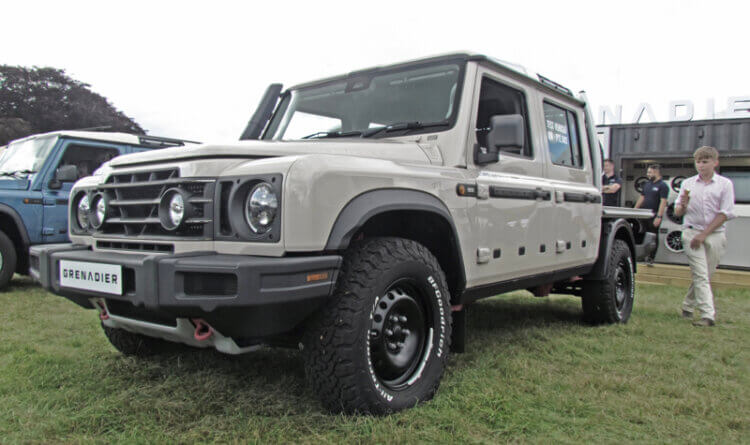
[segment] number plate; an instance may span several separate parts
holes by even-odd
[[[71,288],[81,289],[103,293],[118,295],[122,295],[122,267],[118,265],[104,264],[85,262],[64,260],[60,260],[59,267],[59,281],[61,286]]]

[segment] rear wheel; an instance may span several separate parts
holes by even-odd
[[[336,292],[329,304],[318,312],[308,326],[303,342],[306,373],[309,382],[328,410],[336,412],[384,414],[401,410],[432,398],[439,385],[450,346],[451,316],[448,291],[444,275],[434,256],[422,245],[410,240],[395,238],[374,238],[352,247],[345,257]]]
[[[0,231],[0,290],[6,288],[16,270],[17,262],[17,256],[15,248],[12,242],[4,232]]]
[[[606,323],[626,323],[632,312],[634,300],[634,269],[630,250],[627,244],[621,240],[615,240],[607,270],[603,280],[597,280],[587,281],[583,287],[582,302],[585,320],[595,324]]]

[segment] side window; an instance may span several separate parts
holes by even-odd
[[[577,122],[575,114],[571,111],[546,102],[543,103],[548,145],[551,160],[553,164],[571,167],[581,168],[583,164],[580,145],[578,137]]]
[[[90,175],[103,163],[119,155],[119,151],[115,148],[111,148],[71,145],[66,148],[57,168],[67,165],[75,165],[77,169],[77,179]]]
[[[523,149],[503,150],[503,153],[532,157],[533,153],[531,145],[528,116],[525,96],[522,92],[487,78],[482,78],[476,126],[476,134],[477,142],[481,148],[487,150],[487,137],[489,130],[491,117],[497,115],[504,115],[519,114],[523,116],[526,129],[526,135]]]

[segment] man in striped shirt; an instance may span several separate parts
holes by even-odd
[[[718,152],[714,147],[702,146],[694,152],[695,166],[698,174],[683,181],[678,198],[675,202],[675,215],[680,216],[684,215],[682,241],[692,273],[692,281],[682,306],[683,317],[692,319],[694,310],[698,310],[701,319],[692,323],[697,326],[715,326],[715,313],[714,300],[710,284],[710,279],[717,267],[726,249],[725,222],[735,217],[734,208],[734,189],[731,181],[715,172],[719,162]]]

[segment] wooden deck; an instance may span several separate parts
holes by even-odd
[[[654,264],[652,268],[643,263],[639,263],[637,267],[636,282],[641,283],[667,285],[683,287],[687,288],[691,282],[691,275],[689,266],[664,264]],[[711,280],[713,288],[750,288],[750,271],[742,271],[722,269],[718,269]]]

